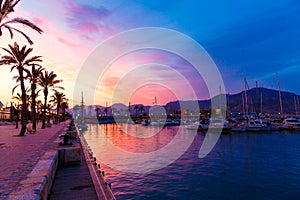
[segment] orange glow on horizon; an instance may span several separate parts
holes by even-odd
[[[165,87],[160,85],[148,84],[149,85],[145,85],[139,88],[132,94],[131,93],[130,99],[131,105],[136,104],[141,104],[150,106],[154,104],[155,102],[155,98],[156,96],[158,106],[159,105],[163,105],[171,101],[175,101],[178,100],[178,97],[169,89]]]

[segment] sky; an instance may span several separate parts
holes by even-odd
[[[63,86],[71,104],[79,104],[81,99],[81,92],[75,89],[77,78],[91,58],[91,54],[99,49],[99,45],[111,40],[115,35],[129,30],[147,27],[154,27],[170,29],[185,35],[199,44],[211,58],[220,73],[224,84],[222,90],[230,94],[237,93],[244,89],[243,80],[245,76],[250,88],[255,87],[256,80],[259,86],[273,89],[277,89],[276,72],[280,81],[281,89],[300,94],[300,85],[298,81],[300,73],[300,2],[296,0],[253,0],[249,1],[219,0],[201,1],[197,0],[183,1],[162,0],[158,1],[126,0],[92,0],[88,1],[78,0],[57,0],[47,1],[21,0],[15,11],[14,16],[21,16],[30,20],[43,29],[44,33],[40,35],[26,28],[20,27],[34,40],[34,54],[43,56],[43,66],[58,75],[58,79],[63,79]],[[94,90],[94,98],[85,97],[85,104],[110,104],[117,101],[128,104],[142,103],[146,105],[152,105],[156,96],[159,104],[164,104],[168,101],[194,99],[206,99],[215,94],[211,94],[207,80],[213,80],[213,77],[198,73],[188,59],[177,54],[160,49],[142,49],[130,52],[112,60],[105,70],[98,78],[94,89],[90,82],[94,83],[87,77],[82,84]],[[11,90],[15,85],[9,67],[1,66],[0,71],[0,100],[5,104],[11,102]],[[16,41],[22,45],[28,45],[24,38],[16,35],[12,41],[5,31],[0,38],[0,47],[6,47]],[[100,61],[94,60],[90,71],[91,75],[99,69],[99,63],[106,52],[98,55]],[[124,40],[113,44],[115,51],[123,48]],[[157,43],[164,43],[169,37],[154,38]],[[121,89],[127,95],[121,97],[115,93]],[[186,45],[181,41],[176,41],[175,46]],[[1,55],[6,54],[0,50]]]

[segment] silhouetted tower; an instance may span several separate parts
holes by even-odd
[[[81,97],[82,97],[80,109],[81,117],[83,120],[84,116],[84,103],[83,96],[83,92],[81,92]]]

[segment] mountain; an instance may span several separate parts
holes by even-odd
[[[277,90],[260,87],[258,88],[253,88],[246,91],[247,95],[248,108],[248,112],[261,112],[261,96],[262,98],[262,113],[278,114],[280,111],[279,94]],[[198,107],[194,104],[197,102],[200,110],[211,110],[211,99],[206,99],[208,100],[188,101],[174,101],[170,102],[163,106],[168,113],[174,113],[178,111],[183,108],[183,109],[191,111]],[[295,102],[294,98],[298,99],[298,113],[300,109],[299,106],[300,96],[290,92],[281,91],[283,114],[296,114]],[[243,112],[243,100],[242,96],[245,96],[245,91],[235,94],[230,95],[226,94],[227,106],[227,110],[230,112]],[[135,104],[130,106],[130,113],[134,116],[138,114],[144,113],[148,114],[151,106],[144,106],[141,104]],[[117,113],[124,115],[128,109],[128,106],[121,104],[115,104],[107,108],[108,112],[108,115],[112,115],[112,112]],[[96,106],[85,106],[86,114],[95,115],[95,108],[101,108],[99,113],[103,115],[105,107],[98,105]],[[218,101],[219,95],[215,96],[212,99]],[[225,99],[225,94],[222,94],[222,99]],[[142,107],[144,108],[141,110],[136,109]]]
[[[279,92],[276,90],[269,89],[260,87],[261,88],[253,88],[249,90],[246,91],[247,95],[248,104],[248,108],[249,112],[261,112],[261,107],[263,113],[270,113],[275,114],[280,112],[280,107]],[[288,114],[293,114],[296,112],[294,99],[295,97],[299,99],[299,95],[290,92],[286,92],[282,91],[281,94],[282,101],[283,113]],[[243,109],[242,96],[245,92],[244,91],[237,94],[231,95],[227,95],[227,98],[229,102],[229,110],[232,112],[241,112]],[[262,105],[261,102],[261,98],[262,100]]]
[[[258,88],[253,88],[246,91],[247,95],[248,108],[248,112],[261,112],[261,96],[262,98],[262,112],[265,113],[275,114],[280,112],[279,93],[277,90],[268,89],[266,88],[260,87]],[[286,92],[282,91],[281,93],[282,101],[283,113],[288,114],[293,114],[296,112],[294,98],[300,99],[299,95],[290,92]],[[230,95],[226,95],[228,110],[231,112],[243,112],[243,103],[242,96],[246,92],[242,91],[242,92],[235,94]],[[188,104],[187,109],[192,110],[192,101],[175,101],[167,103],[165,107],[172,112],[177,112],[180,108],[180,104],[184,106]],[[201,110],[211,110],[211,99],[208,100],[198,100],[198,105]],[[218,99],[220,95],[213,97],[213,99]],[[222,98],[226,98],[224,94],[222,94]]]

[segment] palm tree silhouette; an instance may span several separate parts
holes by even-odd
[[[99,116],[100,108],[97,107],[95,110],[97,119],[99,119]]]
[[[142,104],[138,109],[140,113],[140,115],[143,115],[144,110],[144,106]]]
[[[27,74],[24,79],[28,80],[31,84],[31,88],[29,89],[26,88],[26,92],[27,92],[31,91],[31,95],[26,99],[30,99],[32,101],[30,102],[31,108],[31,116],[32,126],[32,130],[36,131],[36,99],[38,95],[39,91],[36,92],[38,78],[44,69],[43,67],[37,64],[32,64],[31,67],[32,67],[31,71],[27,71],[26,70]],[[12,78],[16,80],[16,82],[20,82],[20,80],[19,76],[15,76]],[[12,91],[14,94],[14,90],[21,85],[19,84],[15,86]],[[38,66],[38,68],[35,68],[35,66]]]
[[[62,114],[62,118],[64,122],[66,119],[66,109],[70,108],[69,107],[68,103],[68,99],[67,99],[61,103]]]
[[[36,98],[38,94],[39,90],[38,92],[36,92],[38,79],[40,75],[44,69],[39,64],[38,66],[37,64],[38,68],[35,68],[36,66],[36,64],[31,65],[32,69],[31,68],[30,74],[29,72],[25,78],[25,79],[29,80],[29,81],[31,84],[31,114],[32,120],[31,118],[32,124],[32,128],[35,132],[36,130]]]
[[[52,99],[48,102],[50,103],[54,103],[52,104],[56,105],[56,110],[57,112],[56,119],[59,123],[59,113],[61,105],[62,102],[67,100],[66,97],[67,96],[63,93],[56,91],[55,91],[53,95],[51,97]]]
[[[134,109],[136,112],[136,116],[137,118],[137,113],[139,109],[139,107],[140,106],[136,105],[135,104]]]
[[[9,48],[10,49],[3,48],[1,48],[9,54],[9,55],[2,56],[1,60],[0,61],[0,66],[3,65],[11,65],[11,71],[15,69],[18,71],[18,74],[20,82],[21,89],[22,95],[21,93],[22,100],[21,119],[22,127],[19,136],[24,136],[26,131],[27,115],[27,111],[26,104],[27,102],[25,85],[24,80],[24,72],[29,73],[30,73],[28,69],[24,67],[30,66],[36,62],[41,62],[40,56],[35,56],[27,59],[28,55],[32,52],[32,48],[27,49],[26,45],[21,48],[19,48],[19,46],[15,41],[14,46],[8,44]]]
[[[49,89],[50,89],[54,90],[55,88],[64,89],[63,87],[57,86],[55,85],[62,82],[62,80],[56,80],[57,76],[52,70],[49,74],[47,70],[44,71],[44,72],[40,74],[38,84],[43,88],[44,98],[44,107],[42,115],[42,129],[44,129],[46,125],[45,126],[46,120],[46,114],[47,104],[47,100]]]
[[[9,15],[14,12],[14,7],[21,1],[19,0],[5,0],[4,2],[1,0],[0,3],[0,36],[2,36],[3,32],[2,34],[3,29],[7,29],[10,35],[11,39],[13,39],[13,36],[14,32],[20,33],[22,36],[26,38],[26,39],[29,43],[31,46],[33,43],[33,41],[22,31],[12,26],[16,24],[21,24],[34,30],[41,34],[43,31],[37,26],[28,20],[21,17],[16,17],[11,19],[10,20]]]

